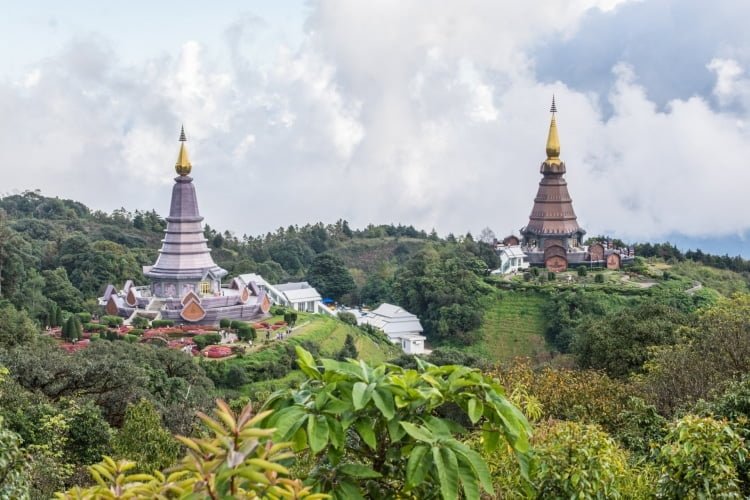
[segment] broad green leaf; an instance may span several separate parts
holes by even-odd
[[[400,441],[406,433],[404,429],[400,424],[401,422],[397,419],[392,419],[387,422],[387,426],[391,440],[394,443]]]
[[[361,479],[378,478],[383,476],[381,474],[373,470],[369,467],[361,464],[345,464],[338,469],[340,473],[356,478]]]
[[[307,434],[304,428],[300,426],[294,434],[292,438],[293,446],[293,451],[301,451],[307,447]]]
[[[297,363],[301,370],[309,377],[313,379],[320,380],[321,375],[316,366],[313,356],[305,349],[299,346],[295,346],[295,350],[297,357]]]
[[[387,390],[381,389],[377,389],[372,392],[372,398],[376,407],[377,407],[386,419],[389,420],[393,418],[395,414],[393,398],[391,394]]]
[[[473,470],[467,462],[463,461],[460,456],[458,459],[458,472],[459,476],[466,500],[480,500],[479,484]]]
[[[418,426],[409,422],[399,422],[403,428],[410,436],[419,441],[426,442],[432,444],[435,440],[435,439],[431,432],[424,427]]]
[[[484,410],[484,406],[480,401],[474,398],[468,400],[468,414],[470,419],[473,424],[476,424],[481,418]]]
[[[451,446],[457,455],[460,463],[464,463],[472,469],[473,473],[479,480],[486,491],[491,494],[493,493],[493,488],[491,476],[488,466],[480,454],[469,447],[459,442],[456,442]]]
[[[370,391],[368,391],[368,385],[363,382],[358,382],[354,384],[352,391],[352,400],[355,410],[360,410],[366,405],[370,398]]]
[[[359,419],[353,424],[357,432],[366,444],[372,449],[376,449],[377,445],[375,434],[372,423],[369,419]]]
[[[327,372],[332,372],[344,375],[348,377],[354,377],[358,380],[362,380],[362,372],[361,368],[357,363],[347,362],[342,362],[323,358],[325,359],[321,359],[321,364]]]
[[[333,495],[336,500],[364,500],[364,496],[362,494],[360,489],[357,484],[351,481],[346,480],[340,482],[333,490]]]
[[[336,448],[342,448],[345,443],[345,436],[343,428],[340,422],[331,416],[326,416],[329,432],[329,437],[332,445]]]
[[[424,480],[430,465],[430,457],[426,455],[430,448],[425,445],[419,445],[414,447],[411,453],[407,464],[406,477],[406,484],[408,489],[411,489],[421,484]]]
[[[294,405],[278,411],[274,416],[272,423],[276,429],[273,439],[275,441],[285,441],[305,422],[305,418],[307,414],[305,409],[300,406]]]
[[[440,486],[440,490],[443,500],[454,500],[458,498],[458,467],[456,455],[449,448],[433,446],[432,451],[433,460],[436,467]]]
[[[311,451],[316,454],[320,451],[327,445],[329,433],[327,422],[325,416],[321,415],[310,415],[308,419],[307,429],[310,446]]]

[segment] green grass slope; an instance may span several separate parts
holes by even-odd
[[[551,350],[544,338],[545,323],[542,312],[544,296],[535,292],[505,291],[498,290],[486,298],[487,302],[482,324],[479,329],[481,340],[473,345],[465,348],[466,352],[482,357],[493,363],[503,363],[519,356],[538,358]]]

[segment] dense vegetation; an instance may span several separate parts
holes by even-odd
[[[278,311],[274,319],[296,322],[296,335],[273,343],[246,325],[223,325],[257,344],[226,361],[196,360],[181,352],[130,341],[100,340],[72,354],[60,349],[44,328],[59,325],[69,341],[80,337],[82,329],[117,327],[117,318],[99,318],[95,298],[106,284],[140,276],[140,266],[153,263],[165,223],[155,212],[93,212],[78,202],[48,198],[32,192],[0,198],[0,498],[49,498],[58,490],[64,498],[153,498],[158,496],[312,498],[323,492],[338,498],[478,498],[486,494],[501,498],[742,498],[750,495],[747,422],[750,417],[750,265],[743,259],[680,251],[668,244],[637,244],[638,259],[625,273],[591,269],[554,275],[532,272],[510,278],[487,275],[498,263],[490,245],[468,236],[443,238],[404,226],[373,226],[357,231],[344,222],[285,228],[258,238],[205,229],[216,259],[232,274],[257,271],[269,280],[308,279],[330,297],[346,304],[393,302],[420,316],[434,352],[421,358],[402,355],[377,331],[358,328],[345,313],[339,319]],[[217,397],[226,399],[207,417]]]

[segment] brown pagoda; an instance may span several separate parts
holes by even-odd
[[[570,260],[576,261],[580,258],[577,254],[582,252],[581,243],[586,232],[577,224],[577,219],[564,175],[566,171],[565,163],[560,160],[560,145],[556,122],[556,104],[553,96],[551,110],[552,115],[546,147],[547,159],[541,164],[540,172],[543,176],[540,182],[528,225],[521,229],[524,249],[528,256],[530,264],[543,265],[553,271],[562,271],[566,269]]]

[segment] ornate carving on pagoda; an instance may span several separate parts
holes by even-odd
[[[129,306],[134,307],[137,305],[137,297],[136,297],[134,289],[131,287],[129,287],[127,292],[125,301]]]
[[[606,261],[607,265],[607,269],[615,270],[620,269],[621,259],[620,255],[617,253],[612,253],[608,255]]]
[[[192,322],[196,322],[200,321],[205,317],[206,313],[205,309],[201,305],[201,304],[191,298],[185,305],[181,311],[180,315],[185,321]]]
[[[200,305],[201,301],[200,297],[196,294],[194,290],[190,289],[183,297],[182,296],[181,303],[185,306],[191,301],[197,302]]]

